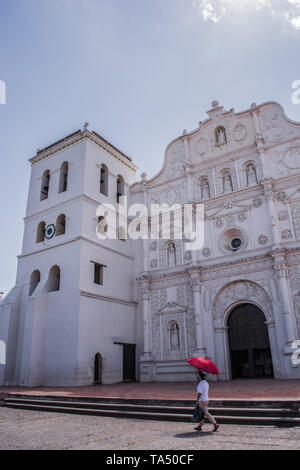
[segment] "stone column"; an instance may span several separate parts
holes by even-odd
[[[196,350],[194,356],[198,356],[205,357],[206,353],[203,325],[201,307],[201,294],[200,273],[198,269],[197,271],[191,272],[191,281],[190,279],[193,294],[194,306],[195,325],[196,339]]]
[[[239,178],[239,174],[237,166],[237,162],[238,161],[234,160],[233,161],[235,172],[237,184],[237,189],[240,190],[241,188],[240,180]]]
[[[217,188],[216,179],[215,168],[213,167],[211,167],[211,173],[213,182],[214,192],[214,197],[218,196],[217,195]]]
[[[276,247],[277,246],[281,243],[280,236],[277,221],[275,206],[273,198],[273,194],[272,181],[270,178],[270,180],[266,180],[262,183],[263,189],[263,195],[265,196],[266,200],[272,233],[273,243]]]
[[[264,151],[264,140],[262,136],[258,117],[259,115],[259,108],[255,108],[252,113],[253,118],[254,122],[254,125],[256,136],[255,135],[257,149],[260,159],[262,168],[263,178],[264,179],[268,178],[271,176],[270,175]]]
[[[274,268],[278,281],[280,291],[280,295],[286,333],[286,344],[285,353],[289,353],[291,343],[297,339],[296,327],[296,323],[293,317],[293,306],[288,277],[288,269],[286,263],[285,253],[285,249],[280,250],[275,250],[271,252],[271,254],[274,260]]]
[[[150,304],[150,297],[149,280],[147,276],[142,276],[142,279],[140,279],[140,282],[142,294],[143,321],[143,337],[144,341],[143,358],[142,360],[147,360],[147,358],[152,359],[151,354],[151,339],[150,316],[150,311],[151,313]]]
[[[223,326],[220,319],[215,322],[214,331],[215,339],[214,337],[215,343],[215,355],[216,353],[215,361],[220,373],[218,377],[219,380],[231,380],[230,365],[230,356],[228,348],[226,345],[226,339],[228,332],[228,327]]]
[[[143,271],[146,272],[148,271],[149,262],[148,261],[148,239],[142,238],[142,259]],[[148,208],[148,191],[146,178],[145,177],[142,181],[142,188],[143,202],[144,206]],[[149,217],[147,217],[148,235],[149,233],[149,225],[148,227],[149,221]]]
[[[185,132],[184,133],[183,138],[184,150],[185,158],[183,167],[186,178],[187,190],[186,194],[187,198],[187,202],[189,202],[189,203],[193,201],[193,195],[192,174],[192,165],[190,152],[188,138]]]
[[[193,199],[193,193],[192,174],[192,165],[189,163],[185,163],[184,166],[184,170],[186,178],[187,190],[187,197],[188,203],[192,203]]]

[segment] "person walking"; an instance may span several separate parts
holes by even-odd
[[[210,414],[208,410],[209,397],[208,396],[209,389],[209,385],[207,381],[206,380],[206,376],[204,372],[200,371],[199,374],[199,382],[197,386],[197,402],[203,411],[204,412],[204,416],[197,427],[195,429],[198,431],[202,431],[202,426],[204,423],[204,417],[206,417],[214,426],[213,432],[216,432],[219,428],[220,424],[217,424],[216,420]]]

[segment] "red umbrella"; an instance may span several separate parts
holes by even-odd
[[[214,363],[207,359],[202,357],[194,357],[187,360],[187,362],[192,366],[198,369],[206,372],[210,374],[219,375],[220,373],[218,369]]]

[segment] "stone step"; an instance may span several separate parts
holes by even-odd
[[[117,404],[122,404],[163,406],[184,407],[194,408],[195,400],[186,400],[152,399],[108,397],[99,397],[81,396],[75,397],[69,396],[37,395],[22,394],[18,393],[14,394],[11,393],[4,395],[3,399],[22,399],[27,400],[29,399],[42,401],[46,400],[53,401],[73,402]],[[223,400],[209,400],[209,408],[215,407],[246,408],[261,409],[259,408],[300,410],[300,400],[296,400],[292,401],[288,400],[237,400],[227,399]]]
[[[170,405],[172,406],[150,405],[147,404],[141,405],[126,403],[104,403],[79,401],[59,400],[54,400],[14,398],[9,398],[4,401],[11,403],[38,404],[48,406],[58,406],[79,408],[128,411],[137,411],[147,413],[151,412],[166,413],[184,414],[192,416],[194,407],[178,406]],[[296,410],[281,408],[262,408],[232,407],[215,407],[211,406],[209,409],[211,414],[238,416],[263,416],[276,417],[285,416],[300,417],[300,412]]]
[[[85,407],[82,402],[80,407],[73,406],[69,406],[69,403],[62,405],[54,402],[47,405],[42,404],[39,399],[37,403],[27,403],[15,401],[10,401],[6,399],[6,407],[39,411],[70,413],[111,417],[156,420],[170,421],[187,422],[191,423],[191,413],[186,414],[178,413],[176,409],[171,410],[167,413],[162,413],[158,411],[138,411],[135,409],[130,410],[118,409],[107,409],[91,407]],[[300,417],[288,416],[279,416],[275,417],[269,416],[236,416],[230,414],[230,408],[227,408],[228,415],[214,414],[215,419],[222,424],[266,425],[281,426],[300,426]]]

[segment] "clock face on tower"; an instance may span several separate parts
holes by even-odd
[[[54,235],[56,230],[54,224],[51,224],[47,226],[45,230],[45,236],[47,240],[48,238],[48,240],[52,238],[53,238]]]

